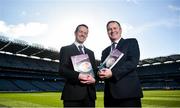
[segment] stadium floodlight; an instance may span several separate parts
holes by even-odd
[[[158,62],[154,63],[151,64],[153,65],[159,65],[164,63]]]
[[[165,61],[164,64],[174,63],[173,62],[175,61]]]
[[[21,54],[16,54],[16,56],[27,57],[27,55]]]
[[[180,62],[180,60],[176,60],[176,62]]]
[[[141,66],[150,66],[152,64],[144,64]]]
[[[58,63],[59,63],[59,60],[51,60]]]
[[[47,58],[41,58],[44,60],[49,61],[53,61],[51,59]]]
[[[31,58],[36,59],[40,59],[40,57],[34,56],[28,56]]]

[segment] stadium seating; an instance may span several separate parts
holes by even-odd
[[[151,65],[150,66],[138,67],[137,71],[141,81],[142,85],[143,88],[146,89],[179,89],[180,87],[180,62],[175,62],[173,63],[167,64]]]
[[[23,57],[19,56],[1,53],[0,54],[0,79],[1,77],[0,84],[0,91],[26,91],[30,92],[39,91],[61,91],[63,88],[63,78],[60,78],[58,71],[58,63],[56,62],[48,61],[39,59],[35,59],[27,57]]]
[[[0,36],[0,91],[8,91],[27,92],[50,91],[62,91],[64,84],[64,78],[61,77],[58,71],[58,67],[59,65],[58,60],[59,52],[48,49],[43,48],[29,45],[25,42],[17,43],[20,41],[12,42],[5,38]],[[143,89],[180,89],[180,55],[172,55],[165,57],[160,57],[149,59],[140,60],[137,70],[140,80]],[[102,91],[104,87],[104,82],[100,81],[96,86],[96,91]],[[96,65],[100,64],[100,61],[96,60]],[[50,60],[43,59],[47,58]]]

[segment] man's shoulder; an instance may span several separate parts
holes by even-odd
[[[137,42],[137,39],[135,38],[128,38],[124,40],[127,42]]]
[[[66,51],[74,49],[73,48],[73,44],[69,45],[63,46],[60,48],[60,51],[65,51],[66,49]]]
[[[110,46],[106,47],[102,52],[103,53],[108,52],[109,49],[110,51]]]
[[[129,38],[125,40],[125,45],[127,45],[132,47],[139,46],[138,43],[137,39],[135,38]]]
[[[91,49],[87,48],[86,49],[87,51],[91,53],[94,53]]]
[[[62,46],[61,49],[68,49],[73,47],[73,44],[70,45]]]

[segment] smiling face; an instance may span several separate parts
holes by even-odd
[[[118,23],[114,22],[110,22],[109,24],[108,22],[107,28],[107,32],[109,37],[112,42],[113,42],[119,39],[121,36],[122,31],[120,25]]]
[[[75,32],[75,38],[77,42],[83,44],[86,39],[88,36],[88,28],[85,26],[79,26]]]

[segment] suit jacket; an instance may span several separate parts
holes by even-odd
[[[79,79],[78,78],[79,72],[74,71],[73,66],[71,60],[71,56],[78,55],[81,53],[79,51],[75,44],[71,44],[73,45],[66,46],[61,48],[60,53],[60,64],[59,69],[60,75],[64,77],[66,81],[63,89],[61,99],[64,100],[81,100],[90,93],[89,94],[94,101],[96,99],[96,95],[95,86],[94,84],[89,85],[80,83]],[[90,50],[86,48],[84,48],[85,53],[88,54],[90,61],[92,65],[92,67],[94,71],[94,73],[96,69],[94,53]]]
[[[105,82],[105,97],[107,97],[110,95],[117,99],[134,98],[138,98],[143,97],[142,89],[141,88],[140,83],[136,70],[139,61],[140,53],[138,43],[136,39],[124,39],[122,38],[117,45],[116,49],[117,49],[125,54],[124,55],[111,70],[112,72],[112,76],[110,79],[106,79]],[[111,50],[111,46],[109,46],[102,52],[102,56],[101,60],[104,61],[105,59],[109,54]]]

